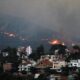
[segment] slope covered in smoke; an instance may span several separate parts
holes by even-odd
[[[43,29],[41,26],[37,25],[35,25],[36,26],[40,27],[35,29],[31,26],[34,26],[34,25],[30,23],[31,22],[26,21],[22,18],[12,16],[6,15],[1,15],[0,18],[0,31],[3,32],[15,33],[16,37],[17,35],[20,36],[21,36],[25,38],[26,40],[26,44],[28,40],[30,44],[34,44],[33,43],[37,44],[44,43],[44,41],[47,42],[49,42],[47,41],[53,38],[57,38],[60,37],[60,34],[56,32],[43,27]],[[4,35],[0,35],[1,38],[0,41],[1,46],[2,44],[2,40],[4,45],[5,44],[10,45],[8,44],[12,45],[10,44],[14,45],[14,43],[17,44],[21,42],[16,40],[19,38],[17,37],[16,38],[16,39],[13,38],[11,39],[7,37],[1,37],[2,36]],[[18,42],[15,42],[16,41]]]
[[[4,32],[15,33],[16,38],[15,36],[15,38],[11,37],[13,38],[7,37],[3,34],[0,34],[0,45],[3,46],[1,45],[6,46],[16,46],[25,45],[26,46],[30,44],[31,45],[36,47],[37,46],[41,44],[43,44],[47,46],[49,45],[48,42],[52,39],[56,39],[65,40],[66,43],[67,39],[65,36],[65,39],[63,39],[64,37],[61,33],[57,32],[54,30],[48,29],[50,28],[43,27],[39,25],[30,23],[31,22],[27,21],[23,18],[13,16],[7,15],[5,15],[1,14],[0,19],[0,32]],[[77,37],[76,39],[74,38],[72,38],[73,42],[74,40],[77,41]],[[22,38],[25,38],[21,40],[20,38],[24,37]],[[78,37],[78,41],[79,43],[79,39]],[[35,27],[37,28],[34,28]]]

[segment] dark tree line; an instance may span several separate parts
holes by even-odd
[[[14,62],[12,63],[17,62],[18,57],[17,54],[17,50],[18,49],[14,48],[7,47],[7,48],[2,50],[0,56],[0,61],[4,63],[5,61]],[[3,54],[3,53],[7,54],[5,53],[8,52],[8,56],[4,57]]]
[[[41,56],[42,55],[44,55],[45,54],[44,47],[45,46],[41,45],[37,47],[35,51],[33,51],[33,52],[29,57],[35,60],[39,59]]]
[[[64,49],[67,49],[67,46],[59,44],[57,45],[52,45],[47,53],[45,51],[44,45],[40,45],[36,48],[37,49],[33,51],[32,54],[29,55],[29,59],[30,58],[34,60],[38,60],[41,56],[42,55],[48,54],[51,55],[55,54],[55,50],[58,50],[58,54],[59,54],[65,55],[66,54],[66,50]],[[16,48],[7,47],[7,48],[2,50],[0,56],[0,61],[5,62],[6,60],[10,62],[13,62],[14,63],[18,61],[17,50]],[[73,46],[73,51],[75,52],[71,52],[69,56],[68,55],[67,60],[70,59],[76,59],[80,58],[80,47],[78,46]],[[3,58],[2,52],[7,52],[10,54],[8,56]]]

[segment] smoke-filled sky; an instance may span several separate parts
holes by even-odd
[[[66,36],[70,36],[68,37],[72,36],[77,37],[75,36],[79,37],[80,31],[80,0],[0,0],[0,13],[5,14],[7,14],[12,16],[24,18],[24,19],[34,25],[35,26],[28,26],[33,30],[32,35],[33,33],[33,32],[37,30],[37,28],[41,27],[42,28],[46,28],[50,30],[57,31],[61,32],[62,33]],[[39,26],[36,26],[37,25]]]

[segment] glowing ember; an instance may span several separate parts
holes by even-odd
[[[4,35],[11,37],[15,37],[16,35],[12,33],[7,32],[3,32]]]
[[[23,41],[27,40],[25,39],[27,38],[24,38],[21,36],[14,33],[6,32],[2,32],[1,30],[0,34],[4,34],[5,36],[15,38],[15,37]]]
[[[61,44],[62,43],[58,40],[53,40],[49,42],[49,43],[53,45],[57,44]]]
[[[62,45],[64,46],[65,44],[63,41]]]
[[[15,35],[13,34],[9,34],[10,37],[15,37]]]

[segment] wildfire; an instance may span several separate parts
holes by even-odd
[[[9,36],[10,37],[15,37],[15,34],[10,33]]]
[[[5,35],[11,37],[15,37],[16,35],[14,33],[4,32],[2,33]]]
[[[23,41],[27,40],[21,36],[16,34],[17,33],[5,32],[0,32],[0,34],[3,34],[8,37],[12,37],[14,39],[16,37],[21,40]]]
[[[49,43],[53,45],[58,44],[62,44],[61,41],[57,40],[53,40],[49,42]]]

